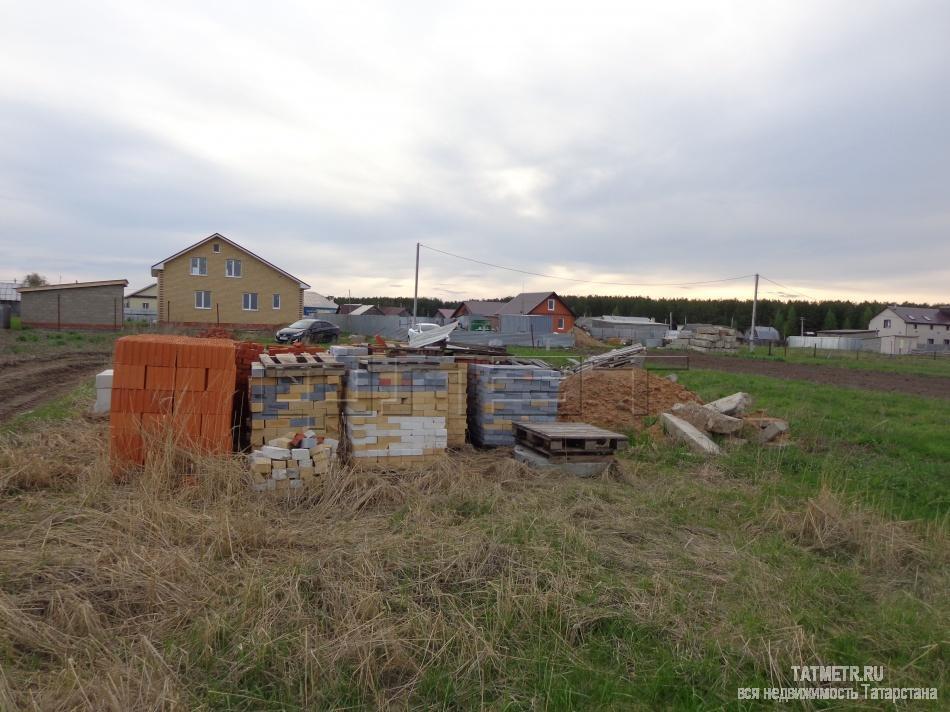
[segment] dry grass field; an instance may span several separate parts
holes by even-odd
[[[762,377],[746,385],[771,412],[790,417],[798,445],[784,450],[743,447],[712,463],[640,434],[609,476],[591,480],[537,474],[498,452],[463,451],[417,473],[390,475],[339,470],[305,498],[262,497],[246,491],[239,459],[188,461],[159,444],[144,475],[123,486],[112,483],[104,450],[106,422],[81,416],[88,394],[42,418],[20,418],[0,436],[0,709],[70,710],[315,709],[413,708],[440,709],[630,709],[739,707],[737,687],[787,684],[797,664],[884,665],[887,685],[936,687],[947,695],[950,568],[945,494],[933,496],[950,458],[879,424],[919,409],[922,432],[946,426],[946,402],[875,394],[801,384],[802,392]],[[735,375],[693,372],[681,378],[707,398],[736,387]],[[878,475],[886,471],[902,479],[917,471],[932,491],[896,490],[890,498],[876,497]]]

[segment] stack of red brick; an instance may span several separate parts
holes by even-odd
[[[119,470],[144,463],[148,442],[171,432],[176,443],[185,448],[212,453],[228,453],[232,448],[232,426],[235,393],[243,392],[237,386],[237,346],[232,340],[163,335],[141,335],[119,338],[115,347],[111,419],[111,449],[113,468]]]

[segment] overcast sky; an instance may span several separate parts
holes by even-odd
[[[798,293],[821,297],[950,302],[950,3],[944,1],[634,2],[256,2],[3,2],[0,12],[0,280],[38,271],[52,280],[127,278],[133,288],[150,282],[150,265],[217,231],[304,279],[323,294],[412,295],[415,242],[495,263],[557,276],[538,278],[491,269],[423,250],[420,294],[451,299],[553,289],[561,292],[701,296],[751,296],[752,279],[689,288],[645,286],[726,278],[759,272]],[[573,283],[566,278],[644,284],[628,287]],[[762,295],[775,298],[784,290],[764,282]]]

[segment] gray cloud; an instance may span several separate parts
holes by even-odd
[[[315,25],[306,4],[264,19],[252,5],[239,5],[233,15],[200,14],[186,5],[159,10],[115,5],[102,32],[126,30],[128,40],[104,39],[91,28],[76,68],[58,41],[62,26],[43,43],[17,43],[15,33],[37,19],[21,8],[1,35],[25,76],[0,71],[0,279],[35,270],[69,278],[128,277],[134,286],[148,281],[148,265],[216,230],[281,264],[327,294],[410,291],[415,242],[523,269],[603,281],[658,282],[712,279],[757,271],[811,295],[948,301],[950,146],[944,134],[950,119],[949,7],[940,1],[893,4],[792,4],[774,18],[759,6],[737,5],[718,15],[702,4],[670,11],[605,4],[602,22],[575,19],[564,7],[511,18],[504,32],[474,6],[428,14],[418,7],[372,20],[331,8],[327,28]],[[704,295],[714,289],[608,288],[501,272],[425,252],[421,292],[438,296],[488,296],[545,287],[566,291]],[[207,37],[207,57],[183,43]],[[341,28],[358,29],[367,36],[351,43]],[[152,36],[151,48],[134,40]]]

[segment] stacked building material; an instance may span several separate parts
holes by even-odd
[[[252,490],[257,491],[279,491],[291,489],[300,489],[311,486],[329,471],[332,462],[336,459],[337,441],[317,434],[313,429],[302,433],[288,432],[282,437],[273,439],[259,449],[255,449],[249,456],[249,463],[252,479]]]
[[[250,443],[252,447],[260,446],[292,429],[311,429],[318,435],[338,441],[340,436],[340,396],[344,366],[325,354],[303,352],[295,354],[259,355],[257,363],[252,364],[249,382],[251,421]]]
[[[518,422],[525,423],[554,422],[557,418],[558,392],[561,375],[558,371],[527,365],[471,364],[468,369],[468,422],[470,438],[478,446],[511,446],[515,443],[511,423]]]
[[[117,471],[144,464],[148,443],[171,431],[178,446],[210,453],[226,453],[232,449],[232,419],[236,381],[235,344],[231,340],[159,335],[140,335],[120,338],[115,345],[110,425],[113,468]]]
[[[330,354],[334,359],[343,364],[348,369],[354,369],[359,367],[359,359],[367,357],[369,353],[368,346],[331,345],[329,349]]]
[[[694,327],[681,329],[679,337],[670,344],[669,348],[681,350],[692,350],[705,353],[734,353],[737,349],[737,334],[735,330],[727,327],[709,326],[698,326]]]
[[[447,424],[449,412],[449,364],[438,359],[370,357],[360,361],[361,368],[348,370],[346,374],[346,401],[344,413],[347,452],[354,464],[393,467],[422,464],[433,456],[444,453],[448,441]]]

